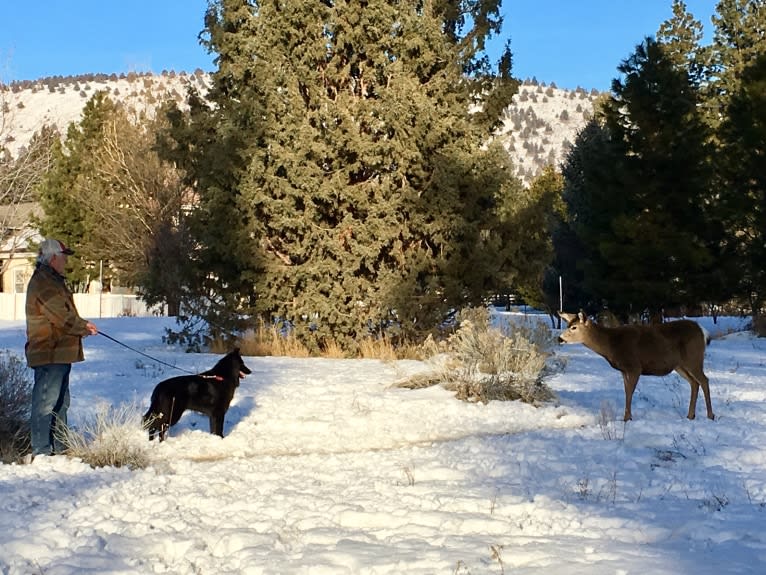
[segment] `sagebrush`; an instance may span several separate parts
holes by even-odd
[[[6,350],[0,353],[0,461],[7,463],[19,460],[31,450],[30,427],[29,420],[30,416],[32,389],[32,373],[23,359]]]
[[[431,372],[419,375],[399,384],[404,387],[420,387],[437,384],[456,392],[457,397],[466,401],[517,400],[532,404],[539,404],[555,397],[552,391],[543,381],[543,376],[552,369],[549,361],[553,340],[552,332],[541,322],[527,321],[492,327],[488,310],[481,308],[473,308],[461,312],[457,318],[458,326],[452,335],[439,343],[430,338],[424,345],[424,352],[433,368]]]

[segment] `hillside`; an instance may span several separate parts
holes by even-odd
[[[124,102],[141,112],[152,115],[157,104],[169,96],[182,103],[188,87],[192,85],[203,91],[208,87],[209,76],[198,69],[194,74],[165,72],[160,75],[132,74],[118,76],[96,75],[47,78],[36,81],[15,82],[6,87],[0,86],[0,102],[3,114],[0,118],[0,145],[7,146],[13,155],[29,141],[33,134],[45,124],[56,125],[61,133],[65,133],[69,124],[79,120],[83,106],[96,91],[105,90],[116,100]],[[594,103],[600,93],[579,88],[573,91],[565,90],[533,80],[525,80],[507,111],[504,125],[499,133],[512,157],[522,179],[527,183],[547,164],[558,165],[576,136],[592,113]]]

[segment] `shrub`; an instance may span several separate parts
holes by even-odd
[[[31,372],[24,361],[9,351],[0,353],[0,460],[5,463],[19,461],[23,456],[31,451],[31,446],[29,422],[31,404],[32,384]]]
[[[131,469],[145,468],[150,462],[146,429],[142,421],[142,414],[137,404],[126,404],[115,407],[104,404],[98,407],[94,415],[84,419],[79,428],[62,428],[59,439],[66,448],[66,455],[78,458],[94,467],[127,467]]]
[[[445,341],[438,344],[431,339],[424,345],[426,354],[431,356],[430,360],[434,367],[433,373],[418,376],[399,385],[406,387],[419,387],[438,383],[447,389],[455,391],[458,398],[468,401],[517,400],[536,405],[554,398],[554,394],[542,380],[551,367],[547,364],[554,338],[549,329],[540,322],[522,323],[495,328],[490,326],[489,315],[487,309],[472,309],[461,312],[458,319],[458,329]]]

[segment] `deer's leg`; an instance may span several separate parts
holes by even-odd
[[[709,381],[707,377],[701,369],[699,378],[700,384],[702,388],[705,400],[706,405],[707,417],[712,420],[716,419],[712,408],[712,403],[709,386]]]
[[[696,415],[696,405],[700,384],[688,371],[683,368],[678,368],[678,372],[689,382],[691,388],[689,405],[687,418],[691,420],[695,419]]]
[[[690,401],[688,415],[688,419],[694,419],[696,414],[696,403],[700,386],[702,389],[706,405],[707,415],[709,419],[714,420],[715,418],[712,408],[712,404],[709,387],[709,381],[702,369],[690,370],[685,368],[679,367],[676,371],[689,382],[691,389]]]
[[[640,374],[638,373],[633,373],[623,372],[625,399],[624,421],[628,421],[632,419],[631,407],[633,394],[635,390]]]

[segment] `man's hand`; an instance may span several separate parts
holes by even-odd
[[[96,326],[96,325],[89,321],[86,324],[86,329],[90,332],[86,335],[94,335],[98,334],[98,330]]]

